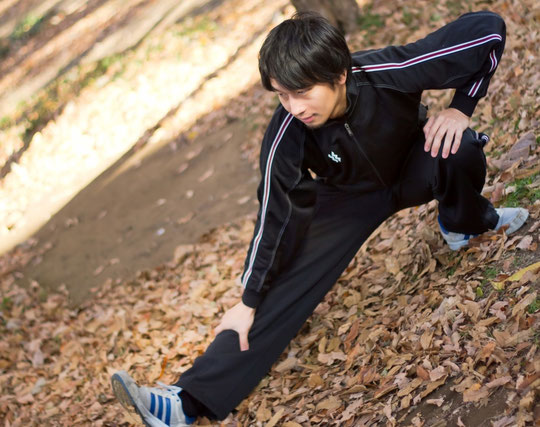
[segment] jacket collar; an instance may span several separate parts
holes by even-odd
[[[346,118],[350,117],[354,110],[355,109],[359,93],[357,82],[357,76],[351,72],[353,70],[349,70],[349,72],[346,83],[346,87],[347,107],[345,113]],[[355,74],[363,74],[361,72]]]

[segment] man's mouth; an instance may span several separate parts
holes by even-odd
[[[303,118],[300,118],[300,120],[307,124],[311,123],[314,120],[315,116],[313,115]]]

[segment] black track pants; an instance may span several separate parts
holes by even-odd
[[[235,331],[224,331],[217,336],[203,355],[197,358],[192,368],[184,373],[177,384],[205,406],[219,419],[223,419],[256,387],[345,269],[369,235],[386,219],[400,209],[425,203],[437,198],[442,223],[451,231],[470,233],[481,233],[496,225],[498,217],[491,204],[479,194],[485,179],[485,160],[481,142],[474,131],[466,130],[459,152],[446,160],[439,158],[433,159],[423,151],[423,136],[420,135],[404,164],[400,180],[393,187],[369,193],[347,192],[322,184],[318,187],[317,210],[309,229],[295,257],[274,280],[268,292],[257,309],[254,322],[248,336],[250,349],[241,353],[237,335]]]

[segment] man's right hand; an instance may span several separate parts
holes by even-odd
[[[243,302],[239,302],[225,313],[220,323],[215,330],[216,335],[225,330],[233,330],[238,333],[239,337],[240,350],[245,351],[249,349],[248,334],[254,321],[255,309],[247,306]]]

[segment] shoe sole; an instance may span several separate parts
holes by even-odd
[[[136,399],[131,393],[128,386],[120,374],[116,373],[111,377],[111,382],[114,394],[121,404],[127,411],[131,412],[135,411],[140,417],[146,427],[154,427],[145,421],[145,417],[139,409],[137,404]]]

